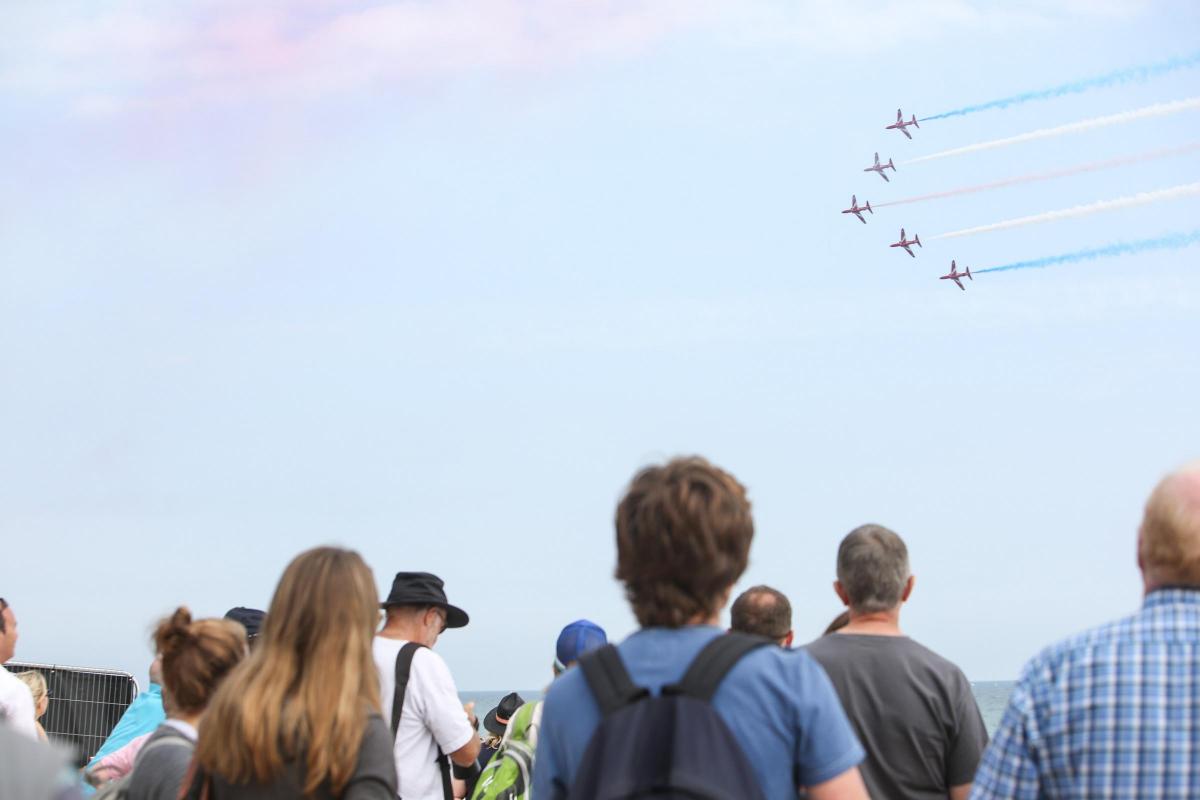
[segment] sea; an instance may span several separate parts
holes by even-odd
[[[972,683],[972,690],[990,736],[999,723],[1010,695],[1015,684],[1011,681],[981,681]],[[512,690],[492,691],[461,691],[460,696],[464,703],[470,701],[475,703],[475,711],[480,720],[491,709],[496,707],[501,699]],[[539,701],[544,695],[544,690],[517,690],[524,701]]]

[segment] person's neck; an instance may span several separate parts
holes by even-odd
[[[857,613],[851,610],[849,623],[836,633],[867,635],[888,636],[904,636],[899,625],[899,607],[885,611],[865,613]]]
[[[171,718],[189,725],[194,729],[198,729],[201,720],[203,715],[203,711],[189,714],[185,713],[175,713],[171,715]]]
[[[378,633],[379,636],[390,639],[422,643],[422,632],[419,626],[415,625],[403,620],[389,620]]]

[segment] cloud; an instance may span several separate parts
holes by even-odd
[[[969,0],[847,4],[833,1],[729,0],[400,0],[381,4],[349,0],[301,0],[260,4],[220,0],[201,0],[187,4],[142,1],[98,10],[95,3],[21,11],[12,22],[8,41],[17,43],[0,63],[0,92],[49,97],[85,115],[113,115],[141,108],[166,108],[279,99],[304,102],[349,93],[408,86],[438,87],[465,75],[550,72],[590,60],[628,58],[683,35],[705,35],[729,47],[796,45],[815,53],[861,53],[968,31],[1015,29],[1054,24],[1084,14],[1137,13],[1135,4],[1082,5],[1076,0],[1053,3],[1012,3],[985,11]]]

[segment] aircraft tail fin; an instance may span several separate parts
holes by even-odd
[[[965,274],[969,279],[973,281],[973,276],[972,278],[971,272],[968,265],[968,267],[965,267]]]
[[[894,171],[895,171],[895,166],[894,166],[892,158],[889,158],[889,161],[887,165],[890,168]]]
[[[911,120],[911,124],[918,128],[920,127],[917,120],[915,116],[915,114],[913,114]]]
[[[866,201],[866,210],[870,212],[873,216],[873,210],[870,204],[869,200]]]
[[[923,248],[923,246],[919,238],[919,234],[915,235],[915,243],[919,246]]]

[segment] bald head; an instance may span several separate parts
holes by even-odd
[[[731,630],[757,635],[776,640],[785,647],[790,646],[792,639],[792,610],[787,597],[781,592],[768,586],[760,585],[751,588],[741,594],[735,601],[731,609]]]
[[[1143,571],[1147,589],[1171,585],[1200,587],[1200,460],[1189,464],[1165,477],[1154,490],[1146,504],[1144,516],[1139,532],[1139,564]]]

